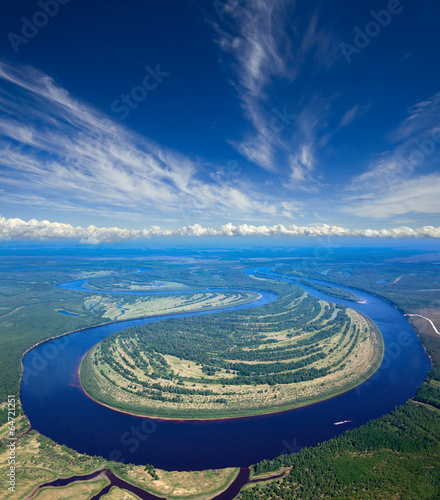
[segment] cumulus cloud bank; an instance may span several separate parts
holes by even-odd
[[[338,226],[332,226],[324,224],[319,226],[300,226],[292,225],[286,226],[279,224],[271,226],[256,226],[245,224],[234,226],[231,222],[221,226],[217,229],[203,226],[199,224],[184,226],[175,230],[163,229],[157,226],[146,229],[131,230],[115,227],[110,228],[91,226],[86,228],[58,222],[40,221],[34,219],[27,221],[17,218],[6,219],[0,216],[0,241],[42,241],[59,240],[78,241],[84,244],[98,244],[158,237],[180,236],[184,237],[221,236],[232,237],[236,236],[297,237],[318,237],[343,236],[377,238],[440,238],[440,227],[426,226],[416,229],[404,226],[396,228],[375,230],[371,229],[351,230]]]

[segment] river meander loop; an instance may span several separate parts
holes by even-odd
[[[352,292],[361,299],[361,303],[339,299],[300,284],[309,294],[332,303],[343,304],[366,315],[376,323],[383,335],[385,351],[381,366],[375,374],[357,388],[328,400],[301,408],[262,416],[220,420],[196,421],[172,421],[144,418],[118,412],[94,402],[84,392],[79,381],[78,370],[81,359],[91,347],[108,335],[127,328],[166,319],[170,316],[124,321],[90,328],[42,343],[27,353],[23,359],[23,377],[21,392],[23,408],[33,428],[57,442],[89,455],[99,455],[111,460],[144,465],[148,463],[165,470],[198,470],[236,466],[243,467],[325,441],[351,428],[357,427],[388,412],[414,395],[430,367],[430,362],[415,332],[403,314],[394,305],[365,292],[322,282],[327,286]],[[224,309],[222,311],[257,307],[277,299],[273,293],[259,292],[263,296],[254,302]],[[272,272],[270,268],[258,268],[246,272],[294,283],[292,278]],[[128,293],[91,290],[84,287],[84,282],[71,282],[61,287],[91,293]],[[184,313],[171,316],[175,318],[216,313],[218,309],[199,313]]]

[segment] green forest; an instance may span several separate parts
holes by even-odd
[[[247,485],[237,497],[243,499],[325,498],[350,499],[440,499],[440,428],[440,338],[411,318],[434,364],[414,398],[387,415],[315,447],[261,462],[253,467],[254,478],[284,473],[282,479]],[[84,305],[84,293],[58,289],[53,286],[68,280],[90,278],[94,287],[106,283],[109,289],[124,276],[124,286],[150,284],[160,280],[178,282],[187,287],[231,287],[276,291],[276,284],[247,276],[241,271],[255,266],[255,252],[245,256],[239,251],[228,253],[228,261],[221,252],[209,254],[212,261],[200,263],[189,257],[187,261],[179,255],[174,263],[145,260],[142,264],[148,272],[125,276],[140,264],[122,257],[96,263],[92,251],[90,260],[66,257],[60,260],[52,256],[37,258],[31,262],[25,257],[0,263],[1,280],[0,341],[0,401],[5,401],[8,394],[18,394],[22,354],[38,342],[56,335],[104,322],[98,311],[88,310]],[[276,311],[276,303],[267,305],[267,316],[280,313],[277,322],[238,312],[223,323],[211,315],[203,327],[218,331],[208,346],[226,350],[228,357],[217,356],[207,348],[191,354],[190,344],[201,333],[185,324],[175,345],[166,345],[170,353],[192,355],[200,373],[198,377],[177,377],[169,363],[170,355],[159,352],[164,346],[159,336],[151,338],[158,350],[150,349],[146,368],[152,379],[148,389],[160,404],[163,399],[207,397],[224,406],[229,395],[218,395],[223,380],[240,377],[251,391],[258,377],[272,377],[285,374],[278,369],[280,363],[290,363],[298,374],[302,369],[297,363],[308,358],[318,365],[331,354],[323,348],[332,326],[322,326],[332,317],[346,327],[346,309],[329,307],[319,308],[314,300],[302,301],[302,292],[291,287],[291,303],[303,308],[301,314],[289,319],[287,311]],[[334,255],[316,258],[307,250],[298,250],[294,266],[286,265],[288,254],[280,252],[278,261],[273,252],[261,253],[265,265],[285,265],[280,271],[305,278],[310,277],[331,283],[338,283],[375,294],[395,304],[404,312],[417,312],[420,308],[439,325],[435,318],[440,306],[440,284],[438,263],[426,253],[415,256],[409,251],[394,252],[389,250],[369,252],[365,263],[365,250],[340,249]],[[46,467],[51,468],[51,451],[57,445],[40,435],[37,442],[47,456]],[[64,449],[72,462],[92,460],[71,450]],[[283,346],[274,338],[280,325],[285,328]],[[77,317],[58,314],[57,308],[81,314]],[[347,340],[363,333],[361,328],[351,330]],[[38,470],[30,470],[34,484],[38,483]],[[234,333],[231,341],[225,333],[230,326]],[[299,328],[305,331],[304,339],[296,335]],[[31,439],[36,433],[32,431],[21,439]],[[175,330],[176,320],[170,320],[170,330]],[[243,335],[247,327],[254,337]],[[265,365],[271,365],[270,373],[265,373]],[[125,365],[130,366],[131,358],[127,356]],[[253,363],[251,372],[246,363]],[[187,342],[182,341],[191,332]],[[328,292],[324,284],[321,291]]]
[[[271,471],[276,471],[283,467],[287,467],[288,471],[282,479],[245,488],[238,497],[240,500],[261,499],[289,499],[314,500],[318,498],[350,499],[360,499],[364,500],[397,498],[406,499],[438,499],[440,488],[440,471],[439,467],[440,447],[440,411],[424,407],[410,401],[388,414],[357,429],[351,430],[336,438],[315,447],[302,450],[298,453],[286,455],[271,461],[265,460],[252,467],[256,475]]]
[[[426,499],[435,500],[440,498],[440,352],[440,337],[424,327],[419,333],[421,339],[434,364],[413,399],[398,407],[392,412],[357,429],[348,431],[338,437],[312,448],[305,448],[298,453],[284,455],[274,460],[265,460],[253,466],[253,474],[257,477],[273,472],[285,471],[284,478],[246,486],[237,497],[241,500],[285,499],[312,500],[317,498],[346,500],[357,499],[363,500],[378,499]],[[369,265],[346,262],[338,264],[328,262],[313,268],[308,265],[280,268],[276,271],[338,283],[366,290],[398,304],[400,308],[407,311],[417,307],[428,308],[432,314],[440,303],[439,285],[440,281],[438,266],[425,262],[418,264],[411,258],[407,264]],[[416,294],[415,290],[421,288],[427,292]]]
[[[264,410],[265,406],[272,410],[334,394],[363,380],[378,366],[381,358],[381,349],[379,343],[365,369],[345,381],[343,371],[352,358],[355,349],[371,338],[371,331],[379,339],[374,326],[360,315],[355,316],[345,307],[325,303],[307,294],[297,285],[270,283],[270,289],[278,294],[278,300],[257,308],[186,318],[173,319],[131,328],[105,338],[86,355],[81,366],[81,381],[86,391],[93,399],[122,410],[148,415],[181,416],[212,416]],[[269,397],[270,388],[311,381],[322,379],[311,391],[307,399],[298,394],[294,386],[282,394],[278,390]],[[324,377],[341,372],[338,388],[324,386]],[[259,388],[254,398],[239,392],[242,387]],[[176,407],[152,405],[156,401],[164,403],[174,403]],[[188,370],[181,369],[186,363]]]

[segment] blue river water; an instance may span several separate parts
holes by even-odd
[[[388,412],[414,395],[430,367],[430,362],[410,324],[397,308],[383,300],[364,292],[322,282],[327,285],[352,292],[361,299],[361,303],[338,299],[301,284],[308,293],[329,302],[346,305],[367,315],[378,325],[384,339],[385,353],[383,361],[377,373],[357,388],[331,399],[301,408],[263,416],[207,421],[178,421],[143,418],[118,412],[95,403],[83,391],[79,381],[78,370],[82,358],[93,345],[112,333],[129,327],[163,320],[171,316],[125,321],[90,328],[48,341],[32,349],[23,359],[23,376],[20,399],[33,428],[57,442],[91,455],[99,455],[111,460],[137,464],[150,464],[166,470],[198,470],[236,466],[242,467],[330,439],[348,429],[357,427]],[[252,303],[221,310],[234,310],[260,306],[277,299],[273,293],[261,292],[262,297]],[[268,268],[257,268],[246,272],[284,281],[295,281]],[[63,288],[94,292],[85,288],[84,281],[63,284]],[[207,311],[200,313],[185,313],[172,316],[176,318],[216,312]]]

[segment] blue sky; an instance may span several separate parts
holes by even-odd
[[[3,5],[0,26],[0,226],[4,238],[70,237],[93,241],[105,240],[103,228],[114,228],[114,239],[180,231],[189,234],[352,234],[392,236],[440,236],[439,222],[440,206],[440,83],[438,23],[440,4],[434,0],[368,1],[252,0],[207,1],[175,0],[148,1],[18,0]]]

